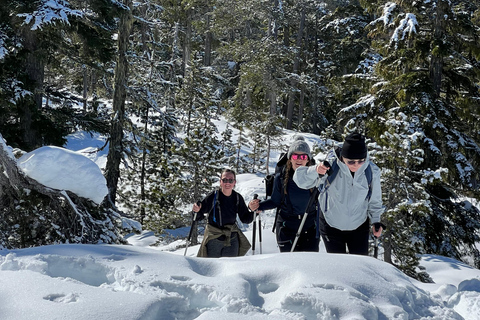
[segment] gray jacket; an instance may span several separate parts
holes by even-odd
[[[319,197],[319,204],[328,225],[343,231],[356,229],[366,221],[367,217],[370,218],[370,223],[380,222],[380,217],[384,210],[382,203],[382,196],[380,178],[381,171],[374,163],[370,162],[368,154],[366,161],[353,176],[345,163],[341,162],[337,155],[333,152],[335,158],[329,160],[331,164],[336,157],[339,167],[339,172],[326,192],[321,190]],[[309,167],[301,167],[296,170],[293,179],[300,188],[306,189],[321,185],[326,181],[327,175],[321,176],[316,172],[316,166]],[[368,183],[365,171],[369,163],[372,169],[372,192],[370,201],[367,201],[368,187]]]

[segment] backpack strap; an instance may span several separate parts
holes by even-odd
[[[339,169],[339,167],[336,159],[332,164],[331,168],[329,170],[329,174],[324,184],[319,189],[323,192],[327,192],[328,189],[338,173]],[[365,174],[367,179],[368,187],[368,192],[365,200],[370,201],[372,193],[372,185],[373,175],[371,165],[369,164],[365,170]]]
[[[215,223],[217,222],[216,219],[215,213],[216,209],[217,192],[218,191],[214,191],[214,198],[212,207],[213,211],[213,216],[212,218]]]
[[[372,185],[373,175],[370,163],[365,170],[365,172],[368,184],[368,191],[366,199],[367,201],[371,201],[370,200],[372,193]]]
[[[237,195],[236,200],[237,198],[236,206],[236,210],[238,214],[239,200],[239,195],[236,191],[236,197]]]
[[[325,193],[330,186],[333,181],[336,177],[339,171],[339,167],[336,159],[332,164],[330,169],[327,171],[328,175],[324,187],[324,188]]]

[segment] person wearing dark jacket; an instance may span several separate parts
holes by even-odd
[[[252,223],[254,212],[247,208],[243,197],[234,190],[236,182],[236,175],[234,171],[229,169],[224,169],[221,175],[220,182],[220,188],[212,192],[201,201],[200,205],[194,204],[192,210],[198,214],[196,220],[203,220],[207,215],[207,223],[203,240],[197,255],[199,257],[209,257],[213,258],[242,256],[246,254],[250,248],[250,244],[248,240],[238,227],[236,223],[237,213],[242,223]]]
[[[309,145],[304,140],[303,136],[297,136],[296,140],[290,145],[287,155],[288,159],[283,171],[275,175],[274,180],[274,185],[271,198],[260,202],[258,199],[250,201],[249,206],[254,210],[262,211],[279,208],[275,227],[277,244],[281,252],[290,252],[303,217],[305,213],[308,215],[301,231],[300,236],[293,251],[305,251],[318,252],[320,236],[317,233],[317,208],[316,201],[309,209],[307,207],[312,191],[299,188],[292,178],[297,168],[310,165],[313,163]]]

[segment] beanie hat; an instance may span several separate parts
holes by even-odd
[[[365,137],[358,133],[351,133],[346,137],[342,147],[341,156],[348,159],[365,159],[367,155],[367,148],[365,142]]]
[[[292,154],[296,151],[306,153],[310,159],[312,158],[309,145],[305,142],[305,138],[300,135],[298,135],[294,137],[294,142],[290,145],[287,156],[289,160],[290,159]]]

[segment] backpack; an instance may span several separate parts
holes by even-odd
[[[266,194],[265,193],[266,198],[270,197],[272,195],[274,184],[274,178],[277,173],[281,174],[288,160],[287,154],[289,154],[286,152],[281,154],[275,168],[275,172],[276,173],[267,175],[264,179],[265,184],[265,188]]]
[[[333,181],[338,173],[339,169],[339,167],[337,161],[339,160],[335,160],[328,171],[327,170],[328,176],[324,184],[320,185],[319,189],[322,193],[327,191]],[[368,184],[368,191],[367,196],[365,200],[369,201],[371,197],[372,193],[372,185],[373,175],[370,163],[365,170],[365,172]]]
[[[208,215],[213,214],[212,219],[216,224],[217,222],[216,216],[217,217],[218,216],[220,220],[220,224],[222,227],[223,223],[221,218],[220,201],[217,200],[217,197],[219,190],[215,190],[214,193],[214,197],[212,207],[208,214]],[[238,214],[239,199],[239,195],[240,194],[236,193],[236,211]],[[216,210],[218,206],[218,212],[216,215]]]

